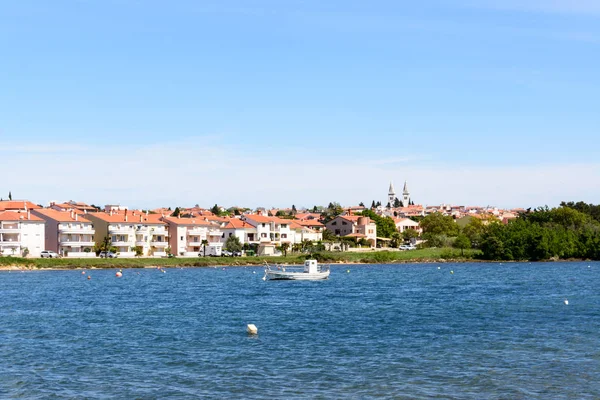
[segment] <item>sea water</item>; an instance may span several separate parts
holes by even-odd
[[[313,282],[293,281],[262,281],[263,269],[256,267],[142,269],[126,269],[118,279],[115,270],[0,272],[0,398],[51,399],[69,398],[122,399],[207,398],[282,399],[364,399],[368,398],[447,399],[600,399],[600,263],[584,262],[558,263],[511,263],[367,265],[333,265],[330,280]],[[258,335],[247,335],[246,324],[256,324]]]

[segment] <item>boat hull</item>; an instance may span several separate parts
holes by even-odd
[[[331,271],[327,271],[315,273],[291,272],[276,271],[266,272],[266,277],[270,280],[321,280],[328,279],[330,272]]]

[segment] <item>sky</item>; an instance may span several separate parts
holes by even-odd
[[[143,208],[186,206],[309,207],[336,202],[346,206],[386,200],[390,181],[399,193],[406,180],[415,203],[518,207],[556,206],[562,201],[600,202],[600,112],[600,2],[596,0],[433,0],[421,3],[390,0],[143,0],[0,0],[0,197],[30,200],[39,204],[69,200]]]

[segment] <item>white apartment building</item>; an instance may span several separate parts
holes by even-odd
[[[91,221],[77,214],[74,210],[68,211],[58,211],[54,209],[38,209],[31,212],[45,221],[45,249],[54,251],[64,257],[74,257],[78,258],[95,257],[93,250],[95,244],[94,240],[95,230]]]
[[[222,251],[223,242],[221,240],[223,234],[218,224],[213,224],[204,217],[193,217],[189,218],[173,217],[165,217],[161,219],[168,225],[170,234],[169,241],[171,252],[179,256],[190,257],[194,257],[206,255],[220,256]]]
[[[96,231],[95,238],[95,242],[102,242],[107,235],[110,237],[111,245],[117,248],[118,253],[120,257],[134,257],[136,254],[135,248],[140,246],[143,256],[159,257],[167,255],[167,250],[169,246],[169,234],[168,225],[162,221],[162,216],[157,214],[149,214],[138,211],[130,211],[126,210],[118,213],[110,210],[108,213],[100,212],[86,214],[86,218],[88,218],[93,222]]]
[[[22,256],[27,254],[32,257],[38,257],[43,249],[45,244],[44,233],[45,225],[43,220],[35,215],[31,215],[31,211],[0,211],[0,254],[7,256]]]

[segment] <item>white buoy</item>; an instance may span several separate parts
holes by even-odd
[[[119,278],[122,277],[122,272],[118,271],[115,275],[117,275],[115,276]]]
[[[569,303],[569,302],[566,298],[564,301],[565,306],[566,305],[570,304]]]
[[[253,271],[253,274],[256,274],[256,271]]]
[[[257,327],[253,324],[248,324],[247,326],[247,330],[248,334],[255,335],[259,332],[258,331]]]
[[[439,270],[442,268],[439,266],[436,268]]]
[[[452,274],[454,274],[454,271],[452,270],[449,272]]]

